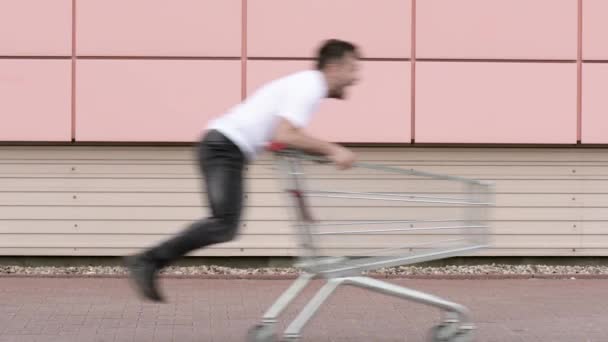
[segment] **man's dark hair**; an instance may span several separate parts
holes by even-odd
[[[326,41],[325,41],[318,51],[317,56],[316,67],[320,70],[324,69],[327,64],[336,60],[343,58],[346,54],[350,53],[357,54],[357,48],[354,44],[344,41],[336,39],[331,39]]]

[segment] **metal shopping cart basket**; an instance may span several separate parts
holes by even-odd
[[[492,184],[471,179],[425,172],[381,164],[358,163],[348,171],[337,171],[320,158],[304,154],[274,143],[269,148],[274,154],[286,192],[293,208],[293,219],[301,253],[298,265],[302,272],[298,279],[280,296],[264,315],[261,323],[250,330],[248,338],[251,342],[275,341],[275,325],[280,314],[314,278],[325,279],[325,283],[287,327],[282,337],[284,341],[297,341],[303,328],[321,306],[340,285],[350,285],[440,308],[444,320],[430,330],[430,341],[471,342],[473,326],[467,308],[439,297],[365,276],[370,271],[468,254],[488,246],[488,211],[493,207],[494,191]]]

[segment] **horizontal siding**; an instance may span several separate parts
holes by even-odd
[[[40,146],[0,146],[0,255],[121,255],[135,251],[166,238],[187,226],[190,221],[206,215],[206,200],[191,148],[184,147]],[[391,165],[494,181],[496,185],[496,208],[492,216],[492,247],[479,255],[562,256],[608,256],[608,235],[605,231],[608,213],[608,149],[535,148],[357,148],[362,161]],[[239,240],[199,251],[194,255],[249,256],[289,256],[298,254],[295,231],[289,225],[289,215],[272,160],[268,154],[247,169],[247,204]],[[341,173],[329,167],[317,167],[308,170],[313,187],[335,190],[400,191],[457,197],[464,191],[461,185],[443,181],[426,182],[421,179],[392,174],[380,175],[364,168]],[[435,206],[417,203],[397,210],[399,203],[388,202],[373,206],[366,200],[324,199],[315,202],[315,215],[324,220],[390,220],[413,216],[430,219],[457,216],[462,210],[454,205]],[[448,231],[423,233],[358,235],[325,239],[323,246],[338,254],[365,251],[454,238]]]
[[[59,178],[55,177],[25,178],[15,176],[6,178],[0,178],[0,188],[5,191],[18,192],[29,192],[44,189],[51,191],[90,192],[197,192],[203,189],[198,178],[186,178],[178,177],[168,178],[132,177],[128,178],[112,177],[79,178],[73,177]],[[554,179],[547,177],[538,176],[519,179],[501,179],[497,177],[484,177],[479,179],[495,180],[496,184],[496,191],[500,193],[570,193],[575,192],[596,193],[608,193],[608,178],[566,179]],[[390,191],[403,191],[439,193],[461,193],[460,185],[447,182],[435,182],[432,187],[413,179],[378,179],[370,178],[327,178],[321,179],[317,182],[318,186],[344,191],[357,187],[363,190]],[[275,193],[280,191],[280,186],[276,179],[270,177],[264,178],[260,177],[248,180],[246,188],[250,192]],[[361,183],[366,180],[373,180],[373,183]]]
[[[194,192],[111,192],[61,192],[45,191],[22,192],[0,191],[0,205],[27,206],[139,206],[153,207],[174,206],[199,207],[206,204],[205,193]],[[496,196],[496,203],[498,207],[520,207],[524,206],[528,208],[579,207],[599,207],[608,202],[608,194],[602,193],[573,194],[567,193],[552,193],[538,194],[516,193],[501,193]],[[246,194],[249,206],[274,207],[284,205],[284,197],[277,193],[265,193],[260,192]],[[338,199],[327,199],[317,203],[318,206],[344,206],[343,200]],[[353,202],[348,204],[349,207],[366,207],[366,202]],[[398,206],[400,203],[387,202],[384,206]]]

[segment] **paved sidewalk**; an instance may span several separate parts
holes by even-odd
[[[151,304],[142,302],[134,295],[125,278],[24,278],[0,277],[0,341],[37,342],[71,341],[78,342],[161,342],[211,341],[216,342],[243,341],[248,328],[257,322],[262,313],[291,282],[284,280],[220,280],[198,279],[162,279],[162,285],[169,299],[169,304]],[[472,311],[477,324],[476,341],[569,342],[608,341],[608,280],[390,280],[396,283],[436,294],[468,306]],[[358,289],[345,287],[340,289],[321,310],[304,332],[304,341],[398,341],[402,342],[425,341],[427,330],[440,319],[437,310]],[[293,319],[297,306],[301,307],[304,298],[299,298],[284,316]],[[320,284],[316,281],[302,297],[309,297]]]

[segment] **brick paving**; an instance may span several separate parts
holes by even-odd
[[[263,312],[289,284],[289,280],[254,280],[162,279],[162,285],[169,300],[165,305],[143,302],[136,297],[124,278],[27,278],[0,277],[0,342],[48,342],[63,341],[86,342],[207,342],[244,341],[246,332],[259,318]],[[608,280],[390,280],[398,284],[433,293],[468,306],[472,310],[477,326],[476,341],[569,342],[608,342]],[[424,341],[428,330],[439,318],[438,310],[354,288],[345,287],[338,290],[305,329],[303,341],[398,341],[403,342]],[[284,319],[294,318],[296,311],[321,283],[316,282],[285,312]]]

